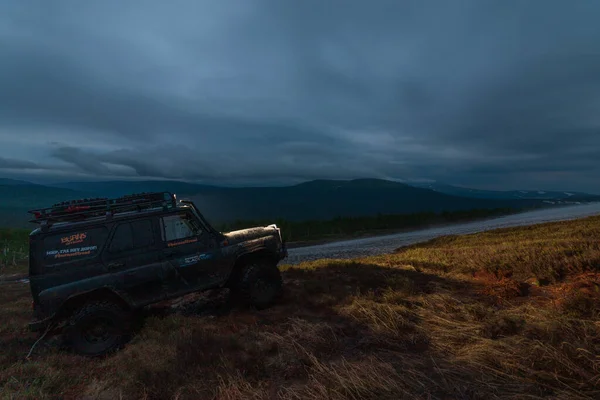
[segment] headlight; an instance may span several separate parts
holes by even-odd
[[[277,230],[278,233],[280,238],[280,241],[283,242],[283,241],[280,228],[278,228],[276,224],[272,224],[268,226],[268,228],[272,228],[276,230]]]

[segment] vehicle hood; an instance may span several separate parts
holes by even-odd
[[[263,237],[270,236],[274,236],[281,240],[280,231],[275,225],[271,225],[266,227],[256,227],[224,233],[223,234],[230,245]]]

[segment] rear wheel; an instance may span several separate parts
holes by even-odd
[[[70,318],[63,334],[67,346],[78,354],[92,357],[101,356],[118,349],[124,344],[129,334],[130,318],[130,314],[124,310],[118,305],[109,301],[95,301],[86,304],[77,310]]]
[[[280,293],[282,288],[282,281],[281,274],[277,266],[264,260],[247,264],[240,273],[238,284],[233,288],[233,294],[237,300],[241,301],[246,305],[252,306],[258,309],[264,309],[272,305],[275,300]]]

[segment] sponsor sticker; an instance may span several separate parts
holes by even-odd
[[[56,259],[65,258],[84,256],[90,255],[94,252],[97,251],[98,247],[94,245],[94,246],[79,247],[73,248],[54,250],[50,250],[46,252],[46,257],[51,257]]]
[[[198,242],[198,238],[189,238],[191,239],[187,239],[175,242],[171,242],[166,245],[169,247],[174,247],[182,245],[187,244]]]
[[[63,236],[60,240],[62,245],[70,246],[76,244],[82,243],[87,237],[87,232],[82,232],[84,233],[79,233],[64,237]]]
[[[212,258],[212,254],[208,253],[197,255],[187,257],[183,259],[182,259],[180,263],[180,267],[183,267],[195,264],[196,263],[201,260],[206,260]]]

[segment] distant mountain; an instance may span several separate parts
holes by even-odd
[[[428,189],[417,188],[404,184],[390,181],[371,179],[361,179],[349,181],[319,180],[288,187],[274,188],[250,188],[228,189],[201,193],[190,196],[204,211],[209,219],[221,222],[237,219],[244,219],[251,215],[255,218],[268,219],[283,218],[291,220],[318,219],[329,219],[338,216],[366,216],[380,214],[404,214],[429,211],[436,212],[475,209],[538,207],[543,204],[537,200],[476,199],[460,197],[436,192]]]
[[[288,220],[329,219],[339,216],[367,216],[381,214],[407,214],[419,212],[435,212],[477,209],[508,208],[519,209],[546,206],[547,198],[523,198],[510,196],[504,192],[471,191],[462,188],[444,187],[446,191],[455,190],[451,193],[444,193],[438,188],[424,188],[391,181],[371,179],[346,180],[317,180],[286,187],[252,187],[232,188],[204,185],[175,181],[151,181],[73,182],[50,186],[31,184],[0,184],[0,226],[27,225],[27,210],[36,207],[46,207],[60,201],[89,197],[114,197],[137,192],[170,191],[177,194],[178,198],[191,198],[211,222],[220,223],[238,220],[269,220],[284,219]]]
[[[75,198],[91,197],[93,194],[84,192],[67,189],[46,186],[34,184],[24,185],[26,184],[4,185],[0,184],[0,206],[5,207],[10,207],[14,206],[23,207],[47,207],[57,202]]]
[[[0,178],[0,185],[33,185],[33,183],[25,181],[12,179],[6,178]]]
[[[525,199],[548,200],[583,201],[591,199],[598,199],[600,196],[581,192],[557,191],[518,190],[504,191],[499,191],[483,190],[460,187],[441,183],[409,183],[411,186],[429,189],[441,193],[464,197],[484,199]]]
[[[149,192],[169,191],[173,193],[180,193],[193,194],[212,189],[219,189],[218,187],[177,181],[104,181],[100,182],[71,182],[56,184],[52,184],[52,186],[67,189],[85,192],[94,193],[99,196],[114,197],[132,193]]]
[[[26,222],[31,216],[26,212],[33,208],[49,207],[58,202],[66,200],[88,197],[92,197],[90,193],[61,188],[39,185],[27,182],[23,183],[18,183],[23,181],[16,181],[17,183],[4,184],[0,184],[0,227],[11,227],[15,226],[26,227],[32,227]]]

